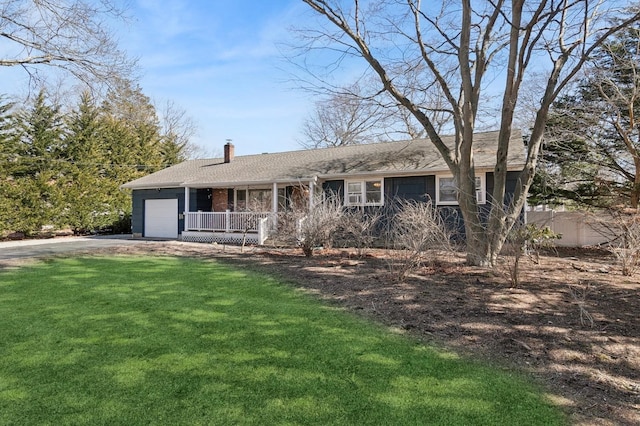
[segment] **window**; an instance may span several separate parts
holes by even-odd
[[[438,204],[457,204],[457,183],[453,177],[440,177],[438,185]]]
[[[236,194],[235,211],[271,211],[271,200],[272,193],[271,189],[237,189]]]
[[[346,197],[345,195],[346,205],[352,206],[375,205],[383,205],[383,181],[379,178],[378,180],[356,181],[351,181],[346,183]]]
[[[236,193],[235,207],[234,211],[242,211],[246,210],[246,190],[237,190]]]
[[[277,192],[278,194],[278,211],[281,212],[286,211],[287,207],[287,198],[286,189],[284,188],[278,188]]]
[[[454,177],[448,176],[437,176],[436,182],[437,188],[436,200],[437,204],[446,205],[457,205],[458,203],[457,198],[458,186]],[[475,177],[475,181],[476,199],[479,204],[483,204],[486,202],[485,195],[485,174],[480,174]]]

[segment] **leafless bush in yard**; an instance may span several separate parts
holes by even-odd
[[[594,320],[592,316],[586,308],[587,302],[587,297],[590,291],[591,287],[589,282],[585,282],[581,287],[569,286],[569,290],[575,303],[579,309],[580,321],[583,326],[588,322],[591,328],[594,324]]]
[[[288,244],[294,244],[300,246],[305,256],[309,257],[313,255],[314,250],[320,247],[324,248],[328,248],[332,247],[336,232],[342,222],[345,215],[341,202],[337,197],[328,196],[323,200],[319,197],[314,202],[313,208],[308,211],[305,209],[296,209],[279,215],[277,236],[278,240]]]
[[[243,228],[242,230],[243,236],[241,244],[241,252],[244,252],[246,245],[249,232],[253,229],[257,229],[260,218],[260,212],[266,211],[265,210],[262,205],[261,205],[253,201],[249,203],[248,208],[244,212],[246,215],[243,222]]]
[[[389,221],[386,230],[388,245],[392,249],[389,261],[389,269],[392,275],[396,280],[401,281],[409,274],[421,267],[428,261],[426,253],[432,250],[452,251],[452,233],[447,227],[445,219],[431,201],[423,202],[418,202],[406,200],[398,200],[392,203],[393,212],[388,212]]]
[[[382,217],[381,210],[370,210],[358,209],[356,210],[346,211],[343,215],[339,224],[335,238],[339,242],[343,245],[348,247],[352,247],[356,249],[358,258],[364,256],[367,249],[371,248],[377,237],[378,231],[378,226]]]
[[[300,235],[299,224],[302,219],[306,216],[306,212],[300,211],[286,211],[284,212],[279,212],[277,216],[277,226],[269,241],[273,244],[286,246],[297,245],[299,244]]]
[[[614,248],[613,252],[621,263],[622,269],[622,274],[626,276],[632,276],[637,270],[640,263],[640,217],[636,211],[632,213],[623,213],[618,215],[619,226],[621,230],[621,234],[618,240],[618,246]]]
[[[608,212],[600,214],[595,218],[592,226],[609,239],[610,249],[621,264],[622,274],[626,276],[630,276],[634,275],[640,265],[640,215],[636,209],[610,209]]]
[[[534,224],[517,224],[511,230],[502,251],[502,262],[498,264],[503,267],[511,285],[516,288],[520,283],[520,268],[522,258],[526,255],[532,256],[537,264],[539,262],[539,251],[543,248],[548,248],[553,246],[553,240],[560,238],[560,235],[555,233],[547,226],[541,227]]]

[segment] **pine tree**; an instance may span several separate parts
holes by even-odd
[[[163,148],[159,122],[156,112],[148,97],[143,94],[140,88],[127,81],[121,81],[107,96],[101,107],[101,114],[103,122],[102,133],[102,139],[107,166],[105,170],[108,188],[104,190],[110,194],[110,205],[113,217],[127,218],[131,211],[131,192],[120,190],[120,185],[159,170],[163,167]]]
[[[15,207],[13,200],[16,189],[16,184],[12,174],[13,165],[17,160],[17,152],[11,136],[12,122],[11,112],[13,105],[3,97],[0,97],[0,236],[7,232],[13,231],[11,224],[13,221],[13,216],[11,213]]]
[[[5,213],[9,216],[5,226],[11,230],[23,232],[28,235],[38,234],[46,226],[55,226],[60,224],[63,208],[63,184],[61,164],[62,141],[65,131],[60,106],[49,104],[45,90],[41,90],[31,106],[16,113],[12,121],[12,128],[8,137],[10,147],[11,164],[7,169],[6,202],[11,208]]]
[[[121,81],[99,105],[88,92],[80,94],[77,105],[65,115],[59,106],[50,102],[43,89],[28,107],[13,111],[11,104],[0,98],[0,238],[10,232],[20,232],[33,236],[49,225],[55,228],[70,228],[76,233],[84,233],[104,229],[126,231],[130,230],[131,192],[119,189],[122,184],[181,161],[185,143],[179,136],[169,132],[163,135],[155,109],[139,87],[127,81]]]
[[[105,171],[105,152],[101,133],[103,126],[99,110],[88,92],[83,92],[78,105],[68,116],[67,122],[68,132],[64,142],[64,177],[65,181],[64,204],[64,220],[66,225],[71,227],[75,233],[86,233],[109,225],[115,219],[111,206],[111,189]]]

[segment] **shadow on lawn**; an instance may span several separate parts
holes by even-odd
[[[172,258],[94,258],[61,260],[19,271],[0,274],[0,339],[3,343],[0,361],[0,423],[104,423],[115,424],[160,423],[273,424],[278,423],[331,424],[548,424],[561,421],[554,409],[520,379],[386,333],[376,327],[317,302],[262,275],[249,274],[218,264]]]
[[[640,401],[640,324],[637,320],[637,313],[640,308],[640,287],[637,279],[629,281],[612,271],[606,274],[581,272],[576,269],[575,259],[544,259],[542,265],[529,265],[523,276],[520,288],[509,288],[503,279],[485,270],[463,267],[460,260],[442,263],[434,269],[427,269],[401,283],[393,283],[389,278],[384,260],[377,258],[365,258],[354,262],[337,255],[320,256],[311,260],[269,253],[262,256],[232,259],[264,271],[279,274],[351,310],[360,312],[418,336],[446,344],[471,355],[483,354],[486,358],[530,371],[545,382],[547,387],[568,410],[576,423],[623,424],[638,424]],[[596,270],[611,263],[611,259],[599,257],[591,268]],[[587,319],[585,312],[593,318],[593,326]]]

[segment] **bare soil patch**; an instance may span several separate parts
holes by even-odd
[[[274,275],[345,308],[432,343],[448,347],[472,357],[485,359],[504,367],[526,371],[538,380],[552,398],[568,412],[574,425],[638,425],[640,419],[640,276],[626,277],[621,274],[614,257],[604,250],[568,250],[542,255],[538,264],[527,257],[523,262],[519,287],[512,288],[503,267],[495,271],[465,266],[463,254],[432,254],[430,264],[401,282],[395,282],[388,271],[389,251],[371,250],[359,258],[352,250],[326,250],[311,258],[303,257],[300,250],[269,248],[251,248],[242,253],[238,247],[176,242],[145,242],[137,245],[103,250],[109,253],[134,254],[156,254],[220,259]]]

